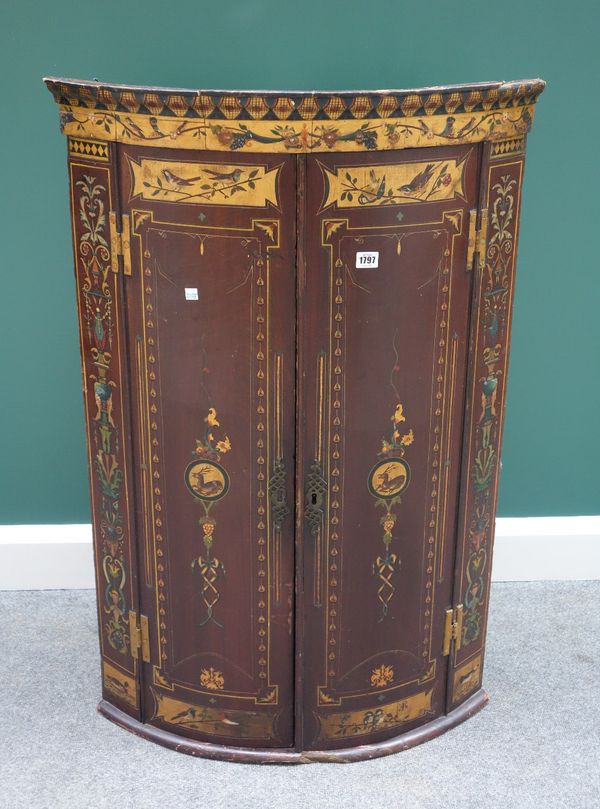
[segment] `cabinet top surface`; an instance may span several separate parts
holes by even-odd
[[[205,90],[133,86],[48,77],[43,80],[61,108],[61,128],[66,135],[174,148],[238,151],[254,147],[254,151],[299,153],[396,149],[523,137],[531,128],[534,104],[546,85],[540,78],[519,81],[475,83],[401,90],[347,91],[335,92],[289,91]]]

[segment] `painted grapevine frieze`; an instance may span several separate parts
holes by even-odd
[[[465,114],[442,116],[431,118],[420,118],[415,121],[405,121],[401,120],[385,123],[383,134],[388,143],[395,147],[400,148],[404,143],[417,133],[427,140],[440,140],[447,143],[454,142],[467,142],[471,140],[489,138],[494,136],[497,131],[504,131],[505,127],[513,128],[515,133],[525,133],[529,131],[532,121],[531,113],[526,107],[521,110],[497,112],[469,116]]]
[[[258,132],[257,128],[243,123],[235,124],[209,124],[207,136],[215,138],[219,144],[233,151],[240,150],[253,144],[280,145],[287,151],[309,151],[332,149],[338,143],[352,143],[369,151],[377,148],[377,127],[368,121],[360,125],[356,123],[349,129],[342,126],[328,123],[317,125],[313,128],[310,124],[295,125],[291,124],[279,124],[263,132]]]
[[[78,253],[82,319],[85,331],[87,356],[83,360],[92,386],[95,411],[91,419],[90,439],[92,443],[94,480],[99,494],[96,528],[100,532],[103,612],[104,616],[104,633],[110,647],[123,655],[129,649],[128,612],[125,590],[127,580],[124,556],[123,473],[120,462],[121,444],[120,429],[115,420],[113,398],[117,388],[112,369],[115,346],[114,300],[110,280],[110,258],[106,230],[106,188],[93,174],[85,174],[74,183],[79,192],[77,214],[79,220]]]
[[[214,611],[220,598],[219,579],[226,574],[224,563],[212,553],[217,522],[211,512],[213,505],[225,495],[229,488],[229,475],[220,462],[223,456],[231,450],[232,446],[228,434],[217,437],[221,427],[215,407],[210,407],[204,421],[203,437],[197,438],[192,460],[185,469],[184,479],[187,487],[194,498],[203,508],[203,515],[198,521],[201,529],[204,551],[190,563],[192,571],[201,574],[201,597],[205,612],[199,624],[200,628],[211,622],[220,627],[223,625],[215,618]]]
[[[233,152],[242,151],[305,153],[339,151],[369,151],[479,142],[485,140],[501,140],[523,136],[531,129],[533,107],[527,106],[484,111],[462,112],[447,115],[431,114],[390,118],[315,120],[277,122],[266,120],[244,121],[223,119],[187,118],[97,110],[85,110],[64,105],[61,110],[61,126],[65,134],[81,138],[87,137],[148,145],[161,145],[176,148],[204,148],[212,150]]]

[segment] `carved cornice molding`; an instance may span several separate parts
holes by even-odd
[[[59,105],[127,113],[221,120],[320,120],[324,121],[401,118],[496,110],[533,104],[544,88],[546,83],[540,79],[500,83],[468,84],[410,90],[384,90],[372,92],[306,92],[284,93],[268,91],[214,91],[113,85],[49,77],[43,80]]]

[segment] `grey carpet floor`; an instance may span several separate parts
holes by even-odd
[[[244,765],[196,759],[169,751],[120,730],[94,712],[99,693],[98,656],[93,592],[83,591],[0,593],[0,808],[5,809],[224,809],[501,809],[599,809],[600,805],[600,582],[496,584],[494,588],[484,684],[491,694],[491,704],[475,717],[442,737],[406,752],[368,762],[345,765],[319,764],[292,767]]]

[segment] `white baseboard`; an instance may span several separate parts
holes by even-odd
[[[574,580],[585,580],[600,579],[600,515],[592,516],[576,516],[505,518],[497,518],[492,575],[493,581]]]
[[[75,589],[95,588],[91,524],[76,524],[62,525],[44,524],[40,525],[0,525],[0,590]]]
[[[504,518],[497,519],[492,579],[497,581],[572,580],[600,579],[600,520],[600,516]],[[75,589],[86,589],[95,587],[91,524],[72,525],[0,525],[0,590]]]

